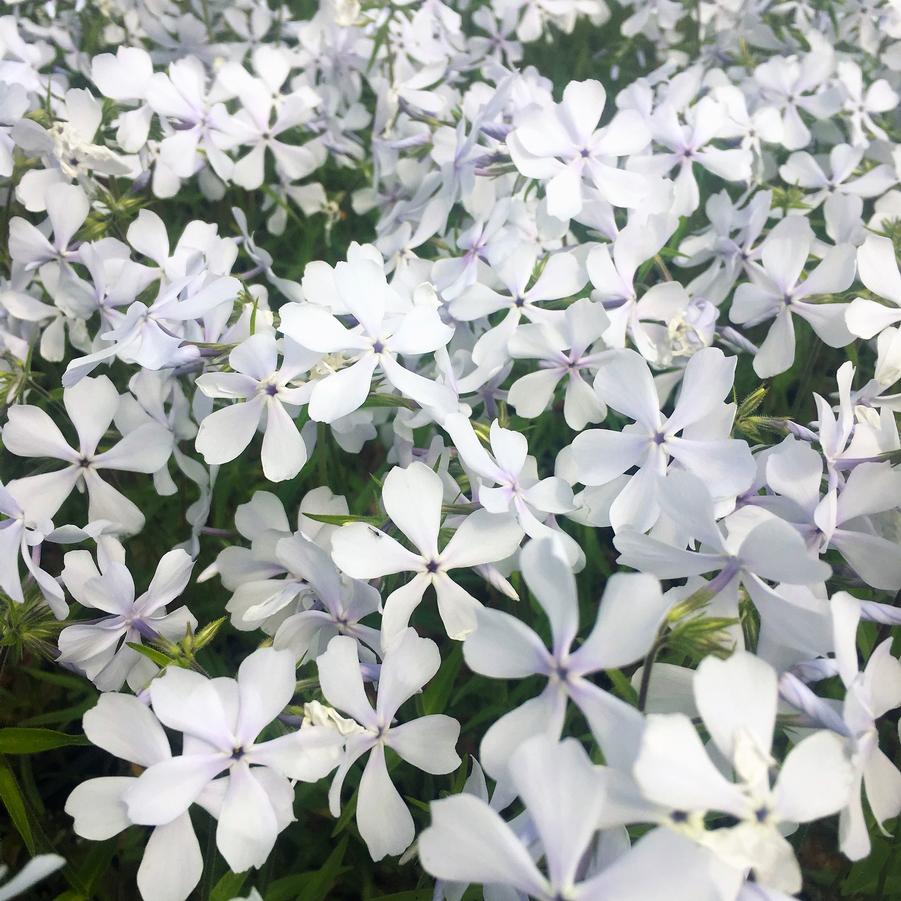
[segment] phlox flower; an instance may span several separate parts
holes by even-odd
[[[616,167],[616,159],[639,153],[649,144],[650,136],[647,125],[635,110],[620,110],[609,124],[599,129],[598,125],[606,102],[606,90],[597,80],[569,83],[564,90],[562,101],[546,109],[537,109],[524,114],[506,142],[514,163],[521,174],[546,181],[549,214],[563,220],[578,216],[583,206],[583,178],[587,175],[605,200],[616,206],[632,208],[651,203],[658,185],[651,178]]]
[[[67,626],[59,635],[60,662],[79,669],[102,691],[119,691],[126,680],[133,689],[140,691],[157,670],[152,663],[127,644],[162,638],[176,642],[185,636],[187,628],[195,629],[198,623],[185,606],[169,613],[165,608],[183,592],[194,566],[190,556],[182,549],[171,550],[161,558],[147,590],[136,598],[134,581],[124,562],[124,549],[114,541],[100,542],[104,553],[98,552],[99,569],[88,551],[72,551],[66,554],[61,578],[68,591],[80,605],[107,615],[93,622],[77,623]]]
[[[780,831],[782,824],[807,822],[839,811],[847,802],[854,774],[843,738],[830,731],[819,730],[805,738],[789,751],[772,785],[770,778],[778,690],[776,672],[753,654],[739,651],[724,661],[713,657],[704,658],[693,678],[695,703],[714,745],[736,778],[733,782],[713,763],[688,716],[680,713],[648,715],[641,738],[640,749],[632,773],[645,798],[684,816],[697,812],[720,811],[738,819],[738,825],[709,831],[703,842],[732,866],[753,870],[757,883],[791,894],[801,889],[801,872],[792,847]]]
[[[307,445],[289,410],[301,406],[309,400],[314,387],[310,382],[292,387],[320,358],[320,354],[306,350],[288,339],[284,340],[282,364],[278,364],[278,347],[274,335],[260,333],[249,337],[230,352],[229,361],[232,372],[207,372],[197,378],[197,386],[209,397],[233,398],[244,401],[212,412],[201,421],[195,444],[208,464],[222,464],[234,459],[247,447],[265,417],[261,456],[264,475],[272,482],[295,478],[307,461]]]
[[[425,303],[397,309],[394,293],[387,283],[382,269],[369,259],[358,258],[352,262],[340,263],[334,269],[334,280],[342,305],[354,315],[359,325],[349,330],[323,307],[309,303],[288,305],[281,310],[281,331],[300,345],[322,354],[347,354],[348,366],[327,373],[313,385],[309,403],[309,416],[316,421],[333,422],[359,408],[367,398],[375,370],[380,369],[386,380],[403,395],[429,407],[446,412],[456,409],[456,397],[451,390],[400,365],[396,356],[417,356],[430,353],[447,344],[454,331],[442,322],[435,308]]]
[[[162,725],[149,707],[133,696],[108,692],[100,697],[97,704],[83,716],[83,729],[92,744],[135,766],[147,768],[173,760],[170,744]],[[189,814],[185,811],[168,822],[156,826],[150,834],[137,873],[137,887],[144,901],[185,901],[199,882],[203,871],[203,856]],[[106,841],[132,825],[124,798],[125,794],[136,782],[136,776],[106,776],[87,780],[76,787],[66,801],[65,812],[74,819],[73,828],[77,835],[93,841]],[[201,806],[214,805],[216,789],[209,787],[195,799]]]
[[[619,492],[610,509],[610,520],[615,530],[627,526],[646,532],[660,516],[656,494],[659,481],[667,472],[671,463],[702,476],[715,500],[729,500],[749,487],[754,475],[754,463],[746,442],[727,437],[733,413],[722,403],[731,390],[736,358],[726,358],[718,348],[704,348],[691,357],[684,371],[681,390],[672,415],[663,415],[651,373],[644,359],[633,350],[621,350],[603,360],[595,379],[595,390],[607,406],[636,421],[620,431],[592,429],[582,432],[573,442],[571,451],[575,474],[585,486],[604,485],[634,467],[639,467]]]
[[[467,792],[432,802],[432,825],[421,834],[418,845],[420,858],[426,871],[443,879],[486,884],[486,897],[501,897],[488,892],[504,887],[520,896],[549,901],[563,898],[584,901],[608,897],[630,901],[664,897],[686,901],[711,901],[733,896],[738,879],[709,852],[676,833],[663,829],[652,830],[630,849],[620,847],[612,859],[605,853],[602,833],[596,855],[591,855],[606,802],[603,769],[593,766],[574,738],[559,742],[546,736],[536,736],[521,744],[511,756],[510,768],[518,796],[523,800],[537,847],[534,852],[485,801]],[[533,859],[535,853],[545,861],[544,873]]]
[[[334,636],[325,652],[317,660],[321,688],[327,701],[359,723],[359,730],[348,735],[347,746],[329,792],[329,805],[333,817],[340,815],[340,793],[348,771],[363,754],[370,753],[358,789],[356,823],[374,861],[389,855],[399,855],[411,844],[415,834],[412,817],[389,775],[385,759],[385,748],[390,748],[407,763],[426,772],[439,775],[452,772],[462,763],[454,748],[461,729],[457,721],[443,714],[433,714],[395,725],[394,720],[397,710],[436,674],[441,662],[437,646],[429,639],[420,638],[413,629],[405,629],[397,637],[379,669],[376,703],[372,706],[365,692],[355,641],[347,636]]]
[[[646,574],[614,574],[607,582],[592,631],[576,650],[572,648],[579,628],[579,612],[575,578],[556,538],[547,537],[530,541],[520,555],[520,568],[530,590],[551,623],[552,647],[549,651],[535,632],[519,619],[502,611],[484,607],[477,611],[477,628],[464,642],[464,658],[472,671],[495,678],[523,678],[536,674],[548,679],[541,694],[500,717],[488,730],[481,743],[480,759],[486,771],[509,789],[508,770],[510,755],[524,739],[539,732],[559,738],[569,698],[582,710],[610,765],[622,766],[629,756],[641,718],[636,710],[591,682],[588,677],[606,669],[620,668],[645,656],[671,602],[662,595],[658,580]]]
[[[94,379],[88,378],[63,392],[63,404],[78,434],[78,450],[69,445],[58,427],[44,410],[36,406],[22,405],[10,408],[7,422],[3,429],[3,442],[6,450],[22,457],[48,457],[68,464],[62,469],[14,480],[7,487],[28,496],[28,508],[32,515],[40,519],[52,517],[76,486],[84,486],[88,493],[88,520],[93,521],[104,519],[116,523],[124,533],[139,532],[144,525],[144,516],[137,506],[99,476],[99,471],[106,469],[150,474],[161,468],[172,451],[172,437],[169,430],[152,421],[130,432],[108,450],[98,453],[97,448],[112,421],[119,403],[119,395],[112,383],[105,375]]]
[[[182,755],[153,761],[122,795],[130,822],[161,827],[182,817],[223,772],[228,779],[217,815],[216,846],[234,872],[263,865],[285,823],[278,806],[290,785],[289,780],[317,781],[337,766],[344,739],[332,728],[312,726],[260,742],[257,736],[290,703],[296,687],[292,654],[266,647],[251,654],[240,665],[236,679],[210,679],[192,671],[170,667],[150,685],[149,692],[154,714],[164,726],[184,734]]]
[[[480,604],[470,593],[449,576],[451,570],[500,561],[510,556],[520,544],[523,533],[515,519],[507,514],[478,510],[464,518],[442,550],[438,548],[444,487],[441,478],[422,462],[415,462],[406,468],[395,467],[385,477],[381,500],[390,519],[417,550],[411,551],[382,531],[362,523],[351,523],[342,527],[332,538],[332,556],[338,567],[353,578],[369,579],[401,572],[415,573],[412,580],[393,591],[384,602],[381,625],[383,647],[387,647],[407,626],[413,612],[421,602],[427,587],[434,586],[439,613],[450,638],[463,639],[475,628],[475,613]]]
[[[795,349],[794,315],[800,316],[808,322],[820,340],[832,347],[843,347],[854,339],[845,324],[846,303],[817,302],[817,296],[840,293],[850,287],[855,275],[855,252],[851,245],[839,245],[829,250],[821,262],[805,279],[801,279],[815,237],[808,221],[797,215],[786,218],[769,233],[761,248],[761,266],[750,268],[751,282],[738,285],[730,312],[731,321],[744,325],[753,325],[770,319],[774,320],[754,359],[754,370],[762,379],[788,370],[794,361]]]

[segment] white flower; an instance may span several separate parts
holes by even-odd
[[[388,286],[382,269],[369,259],[358,258],[351,262],[339,263],[334,269],[334,283],[339,294],[341,307],[349,310],[360,325],[350,330],[324,309],[309,303],[288,305],[281,310],[281,330],[300,345],[323,354],[346,353],[349,365],[326,375],[314,384],[309,404],[310,417],[316,421],[332,422],[358,409],[367,398],[376,368],[401,394],[426,406],[449,412],[457,408],[456,396],[448,389],[400,365],[396,356],[428,354],[446,345],[454,331],[440,320],[436,309],[425,304],[403,305],[398,309],[396,293]]]
[[[734,409],[722,403],[731,390],[736,358],[726,358],[718,348],[704,348],[691,357],[684,371],[681,391],[672,415],[663,416],[651,372],[643,358],[633,350],[620,350],[603,361],[595,379],[595,389],[606,405],[636,421],[621,431],[590,429],[577,436],[572,445],[573,462],[578,480],[589,486],[604,485],[634,467],[639,468],[621,490],[610,508],[610,520],[616,530],[627,525],[646,532],[660,516],[656,493],[660,477],[665,477],[671,461],[703,478],[715,500],[733,498],[751,485],[755,467],[745,441],[727,438]]]
[[[664,897],[679,901],[708,901],[726,897],[726,884],[735,891],[739,878],[717,862],[714,856],[689,840],[665,829],[654,830],[611,862],[602,855],[600,872],[596,857],[585,873],[581,864],[591,848],[606,806],[604,772],[591,764],[583,749],[572,738],[560,743],[541,735],[523,743],[511,756],[510,767],[517,793],[524,802],[534,838],[541,848],[536,853],[545,860],[546,875],[537,868],[531,849],[485,801],[471,794],[458,794],[432,803],[432,825],[421,834],[418,845],[420,858],[426,871],[443,879],[506,887],[540,901],[555,901],[562,898],[584,901],[606,897],[632,901]]]
[[[800,280],[811,251],[814,235],[809,222],[802,217],[789,216],[772,230],[762,245],[762,267],[751,268],[751,282],[739,285],[730,312],[732,322],[750,326],[774,318],[773,323],[754,359],[754,371],[763,378],[779,374],[789,368],[794,360],[795,348],[794,315],[800,316],[810,324],[819,339],[831,347],[843,347],[854,339],[844,322],[848,304],[815,302],[818,296],[840,293],[851,285],[855,272],[855,251],[851,245],[839,245],[829,250],[819,265],[805,279]]]
[[[88,551],[67,552],[61,578],[70,594],[83,606],[109,615],[92,622],[78,623],[66,627],[59,636],[60,662],[79,668],[102,691],[119,691],[126,680],[133,689],[140,691],[157,670],[152,663],[127,644],[163,637],[176,642],[185,636],[187,628],[196,629],[197,621],[185,606],[170,613],[165,608],[182,593],[190,577],[194,562],[183,549],[172,550],[161,558],[147,591],[135,599],[135,586],[130,572],[124,564],[124,550],[113,541],[105,545],[108,554],[98,554],[99,570]]]
[[[896,109],[900,98],[885,78],[875,79],[864,89],[863,77],[860,66],[853,59],[840,60],[837,65],[838,78],[847,95],[843,106],[850,118],[852,142],[855,146],[866,146],[871,142],[866,133],[867,131],[876,139],[886,140],[886,132],[874,121],[873,116]]]
[[[662,579],[683,578],[716,571],[718,575],[704,588],[713,598],[710,612],[717,616],[738,617],[739,585],[744,587],[761,614],[762,627],[784,637],[788,631],[797,633],[808,646],[822,636],[826,618],[824,609],[806,610],[777,596],[762,580],[766,579],[792,585],[813,585],[824,582],[831,573],[830,567],[810,554],[804,538],[797,529],[777,516],[753,506],[744,507],[724,519],[725,535],[717,523],[712,499],[702,478],[691,473],[675,471],[669,474],[659,487],[659,505],[680,535],[690,535],[700,546],[694,551],[624,528],[613,539],[614,546],[621,552],[617,562]]]
[[[341,788],[349,769],[363,754],[370,752],[359,786],[356,814],[357,825],[373,860],[402,853],[412,842],[415,834],[412,817],[389,776],[385,761],[385,748],[390,747],[406,762],[428,773],[445,774],[454,771],[462,762],[454,749],[460,729],[458,721],[441,714],[428,715],[395,726],[393,722],[398,709],[436,674],[441,662],[437,647],[432,641],[418,637],[413,629],[406,629],[399,634],[379,669],[377,701],[374,708],[365,694],[355,640],[337,635],[317,661],[321,688],[327,701],[354,719],[363,729],[347,736],[347,748],[328,795],[332,816],[339,816]]]
[[[697,209],[700,202],[700,192],[694,172],[695,164],[721,178],[732,181],[750,181],[752,158],[750,151],[742,148],[722,149],[710,145],[724,128],[727,114],[725,106],[711,97],[703,97],[689,112],[689,124],[682,124],[673,105],[665,103],[653,115],[651,125],[654,141],[664,146],[670,152],[636,159],[634,166],[643,170],[665,175],[676,166],[680,167],[674,183],[675,196],[672,211],[679,215],[687,215]]]
[[[238,872],[264,864],[281,829],[287,824],[279,821],[278,800],[290,780],[316,781],[336,767],[343,741],[337,732],[327,727],[310,727],[258,743],[257,736],[290,702],[295,690],[293,655],[268,648],[256,651],[242,662],[236,679],[208,679],[195,672],[171,667],[149,687],[150,697],[156,717],[168,728],[184,733],[183,755],[152,763],[122,795],[131,822],[159,826],[181,818],[214,779],[225,771],[228,780],[217,816],[216,844],[232,871]]]
[[[116,523],[123,532],[132,533],[140,531],[144,523],[144,515],[130,500],[101,478],[98,471],[105,469],[152,474],[164,465],[172,450],[172,436],[168,429],[151,422],[130,432],[108,450],[98,453],[97,449],[112,421],[119,403],[119,395],[112,383],[105,375],[95,379],[85,378],[77,385],[64,391],[63,402],[78,435],[78,450],[73,449],[48,414],[38,406],[24,405],[10,408],[7,422],[3,429],[3,444],[9,452],[26,457],[47,457],[68,463],[63,469],[15,480],[10,483],[10,490],[27,493],[29,514],[39,519],[52,517],[74,488],[83,485],[88,490],[88,520],[93,521],[104,519]]]
[[[776,674],[769,666],[748,652],[737,652],[725,661],[705,657],[694,676],[694,697],[704,725],[717,749],[734,773],[736,782],[730,781],[711,760],[689,718],[683,714],[657,714],[648,716],[632,774],[646,798],[680,813],[719,811],[738,818],[738,825],[709,831],[704,842],[736,868],[752,868],[759,883],[781,891],[795,892],[801,889],[801,872],[792,848],[779,830],[780,824],[808,822],[836,812],[846,805],[854,774],[841,737],[829,731],[815,731],[790,750],[771,786],[772,748],[778,691]]]
[[[138,767],[148,768],[173,760],[168,739],[157,717],[143,702],[129,695],[110,693],[101,696],[96,705],[83,717],[83,729],[92,744]],[[144,901],[185,901],[199,882],[203,869],[201,849],[188,813],[183,812],[169,821],[159,825],[151,832],[137,874],[137,887]],[[76,787],[66,800],[65,811],[74,818],[73,829],[78,836],[94,841],[105,841],[117,835],[135,822],[129,818],[125,795],[136,783],[136,776],[103,776],[87,780]],[[197,795],[198,804],[216,810],[216,789],[210,787]]]
[[[307,461],[307,449],[304,439],[285,405],[292,409],[307,403],[313,389],[312,383],[291,387],[301,374],[307,372],[320,359],[320,354],[308,351],[285,338],[282,365],[278,366],[276,340],[272,335],[260,333],[248,338],[230,352],[229,361],[232,372],[206,373],[197,378],[197,385],[208,397],[244,399],[244,403],[237,403],[211,413],[202,420],[196,439],[196,446],[208,464],[221,464],[233,460],[247,447],[265,416],[265,422],[261,456],[264,474],[271,482],[295,478]]]
[[[649,144],[650,136],[646,124],[634,110],[619,111],[610,123],[601,129],[597,127],[606,102],[606,89],[597,81],[569,82],[564,90],[562,101],[548,109],[533,110],[522,116],[517,128],[507,138],[507,146],[514,162],[521,174],[546,181],[549,214],[563,220],[578,216],[583,208],[583,178],[587,175],[605,200],[617,206],[636,207],[653,202],[654,193],[659,187],[655,181],[616,166],[617,158],[637,154]]]
[[[69,185],[60,185],[50,192],[46,201],[48,219],[52,229],[53,239],[52,244],[39,229],[20,217],[15,217],[10,221],[9,250],[12,259],[30,271],[52,262],[64,264],[80,261],[78,250],[71,250],[72,239],[87,217],[90,207],[88,199],[81,187]]]
[[[477,496],[480,504],[492,514],[513,514],[527,535],[533,538],[554,534],[564,545],[568,556],[573,564],[585,562],[580,548],[569,536],[544,524],[549,514],[566,514],[574,510],[571,486],[556,475],[538,481],[536,461],[528,453],[527,439],[521,433],[501,427],[496,419],[490,427],[491,454],[487,452],[478,439],[470,421],[461,415],[453,415],[446,418],[444,428],[451,437],[465,467],[475,473],[479,481]]]
[[[523,418],[536,418],[547,409],[561,380],[565,379],[564,418],[570,428],[578,432],[589,423],[602,421],[607,411],[583,376],[593,374],[604,350],[593,350],[610,323],[602,306],[584,298],[567,307],[563,323],[532,323],[519,326],[509,341],[508,350],[512,359],[538,359],[538,369],[521,377],[510,386],[508,401]]]
[[[450,577],[449,571],[503,560],[514,552],[522,538],[522,530],[510,515],[477,510],[462,521],[444,548],[439,551],[438,543],[442,514],[443,484],[439,476],[422,463],[416,462],[404,469],[395,466],[385,477],[382,494],[383,505],[392,522],[415,547],[417,552],[410,551],[384,532],[363,523],[349,523],[332,537],[333,558],[340,569],[354,578],[368,579],[400,572],[414,572],[414,578],[390,594],[384,603],[381,626],[383,647],[387,647],[407,627],[410,618],[430,584],[434,587],[440,616],[450,638],[463,639],[475,628],[475,611],[481,605],[473,596]]]
[[[572,648],[579,626],[578,601],[574,576],[555,538],[544,538],[531,541],[521,552],[520,567],[529,588],[550,621],[553,647],[548,652],[542,640],[520,620],[505,612],[482,607],[477,613],[477,629],[464,641],[464,659],[473,671],[495,678],[522,678],[538,674],[549,680],[541,694],[503,715],[489,728],[479,749],[482,766],[506,788],[505,778],[511,753],[526,737],[539,733],[559,737],[569,697],[580,707],[610,764],[621,767],[635,749],[635,737],[640,727],[640,713],[589,681],[587,677],[602,670],[622,667],[644,657],[653,642],[670,601],[662,595],[658,580],[645,574],[614,574],[607,582],[593,629],[577,650]]]

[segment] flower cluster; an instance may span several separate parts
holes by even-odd
[[[58,807],[79,840],[119,842],[143,901],[184,901],[228,867],[214,897],[282,884],[277,897],[323,897],[339,879],[353,898],[434,885],[435,899],[784,901],[867,858],[901,808],[901,666],[891,629],[901,623],[901,393],[901,8],[891,0],[814,2],[621,0],[394,0],[390,3],[130,0],[90,3],[14,3],[0,19],[0,190],[5,198],[0,253],[0,605],[0,647],[24,660],[40,645],[48,672],[89,690],[88,702],[0,729],[0,750],[85,740],[32,726],[78,722],[91,746]],[[6,777],[0,796],[31,855],[35,840]],[[347,832],[368,875],[343,866],[330,836]],[[53,871],[53,856],[0,890]],[[64,877],[84,897],[84,873],[71,866]],[[314,849],[301,866],[289,848]]]

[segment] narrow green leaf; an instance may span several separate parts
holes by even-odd
[[[374,393],[368,396],[362,405],[362,408],[377,408],[381,407],[402,408],[413,410],[419,409],[417,404],[405,398],[398,396]]]
[[[90,745],[88,739],[82,735],[74,735],[43,728],[2,728],[0,732],[0,754],[31,754],[68,746],[79,745]]]
[[[339,874],[348,842],[349,836],[345,835],[304,889],[297,897],[297,901],[326,901],[330,894]]]
[[[400,892],[372,897],[369,901],[431,901],[433,894],[433,890],[424,888],[404,891]]]
[[[8,762],[0,755],[0,798],[10,818],[20,835],[30,855],[35,856],[37,850],[27,813],[26,806],[14,774]]]
[[[154,648],[135,642],[126,642],[127,646],[149,659],[160,667],[166,667],[172,662],[171,658],[162,652]]]
[[[380,524],[384,518],[376,516],[348,515],[333,515],[305,513],[306,517],[315,521],[330,525],[341,526],[350,523],[360,522],[375,526]]]
[[[221,877],[211,891],[210,896],[210,901],[230,901],[235,898],[249,876],[249,870],[242,873],[235,873],[229,871]]]
[[[420,704],[423,715],[427,715],[444,712],[446,708],[458,673],[462,663],[462,644],[456,642],[451,653],[446,656],[440,667],[439,671],[420,695]]]

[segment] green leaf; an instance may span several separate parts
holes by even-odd
[[[433,894],[433,890],[424,888],[405,891],[390,894],[375,896],[369,899],[369,901],[431,901]]]
[[[126,642],[127,646],[149,659],[160,667],[167,667],[173,660],[161,651],[138,642]]]
[[[90,898],[94,897],[94,890],[101,879],[107,872],[117,851],[117,843],[115,839],[110,839],[105,841],[89,843],[89,848],[74,873],[75,878],[69,880],[74,889],[82,891],[85,897]]]
[[[346,524],[360,522],[371,525],[376,526],[382,522],[384,518],[376,516],[348,515],[333,515],[305,513],[306,517],[315,521],[330,525],[342,526]]]
[[[398,396],[374,393],[368,396],[362,405],[362,408],[377,408],[381,407],[402,408],[413,410],[420,409],[417,404],[405,398]]]
[[[30,855],[35,856],[37,850],[27,813],[25,803],[10,765],[4,758],[0,756],[0,799],[6,809],[10,819],[19,833]]]
[[[249,875],[249,870],[242,873],[235,873],[229,871],[223,875],[212,889],[209,897],[210,901],[230,901],[237,896]]]
[[[297,901],[325,901],[330,895],[333,886],[339,876],[347,845],[349,836],[345,835],[326,860],[322,867],[315,873],[303,890],[297,897]]]
[[[611,681],[616,694],[628,703],[637,706],[638,700],[638,694],[633,687],[629,679],[618,669],[606,670],[607,675]]]
[[[454,683],[462,663],[462,644],[456,642],[453,649],[444,659],[437,674],[423,691],[420,697],[420,704],[423,715],[427,715],[444,712],[447,706]]]
[[[53,730],[42,728],[2,728],[0,732],[0,754],[32,754],[64,747],[76,745],[82,746],[91,744],[84,735],[73,735]]]

